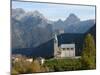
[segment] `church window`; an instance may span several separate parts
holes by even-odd
[[[66,49],[69,50],[69,48]]]
[[[66,50],[66,48],[63,48],[63,50]]]
[[[71,48],[72,51],[74,48]]]

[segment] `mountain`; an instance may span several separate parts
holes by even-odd
[[[43,14],[36,10],[37,11],[27,11],[27,13],[24,9],[20,8],[15,8],[17,9],[12,9],[11,23],[12,33],[11,31],[12,37],[12,48],[33,48],[38,46],[52,39],[53,37],[53,33],[57,30],[58,33],[60,29],[66,31],[63,33],[84,33],[89,30],[93,25],[94,27],[94,22],[95,24],[94,20],[90,20],[82,21],[74,14],[71,13],[63,22],[60,18],[58,21],[52,21],[45,18]]]
[[[20,20],[21,18],[25,13],[25,11],[21,8],[15,8],[17,9],[12,9],[12,15],[11,13],[12,17],[13,18],[17,20]]]
[[[93,20],[85,20],[87,21],[82,21],[72,24],[65,28],[65,32],[68,33],[84,33],[88,31],[93,25],[94,27],[95,21]]]
[[[95,24],[84,34],[89,34],[90,33],[93,37],[96,45],[96,24]]]
[[[64,29],[65,26],[63,21],[60,19],[58,21],[54,22],[53,28],[54,30],[59,29]]]
[[[60,18],[58,21],[54,22],[53,28],[56,29],[63,29],[67,27],[72,24],[74,24],[80,22],[80,20],[76,15],[71,13],[63,22]]]
[[[80,20],[75,14],[71,13],[66,19],[64,22],[64,24],[68,26],[69,25],[74,24],[80,22]]]
[[[12,29],[12,48],[28,48],[37,46],[51,39],[52,37],[52,28],[51,24],[49,24],[47,20],[41,13],[37,11],[31,12],[25,12],[25,10],[23,14],[19,12],[19,10],[22,11],[22,9],[20,9],[16,8],[18,9],[13,9],[12,12],[12,23],[11,21],[12,25],[11,23],[12,27],[11,25]],[[19,15],[16,15],[17,14]]]
[[[62,29],[66,32],[64,33],[84,33],[89,29],[95,24],[95,20],[89,20],[81,21],[76,15],[71,13],[63,22],[60,18],[58,21],[54,22],[53,28],[55,29],[53,30],[58,30]]]

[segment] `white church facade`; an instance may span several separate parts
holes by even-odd
[[[54,58],[60,58],[71,57],[75,57],[75,44],[74,43],[66,44],[62,44],[59,46],[58,47],[58,42],[57,35],[55,33],[54,42]]]

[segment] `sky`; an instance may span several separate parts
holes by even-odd
[[[88,6],[84,5],[86,6],[82,5],[77,5],[63,4],[56,4],[46,3],[28,2],[14,1],[12,1],[12,8],[23,8],[26,12],[29,11],[35,11],[36,10],[43,14],[46,18],[50,20],[55,21],[59,19],[65,20],[71,13],[73,13],[77,16],[82,20],[95,19],[95,6],[90,6],[86,5]]]

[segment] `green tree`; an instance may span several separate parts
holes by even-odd
[[[94,39],[92,35],[90,34],[88,34],[85,39],[84,44],[82,56],[81,60],[82,62],[82,68],[85,69],[94,69],[96,65],[96,51]]]

